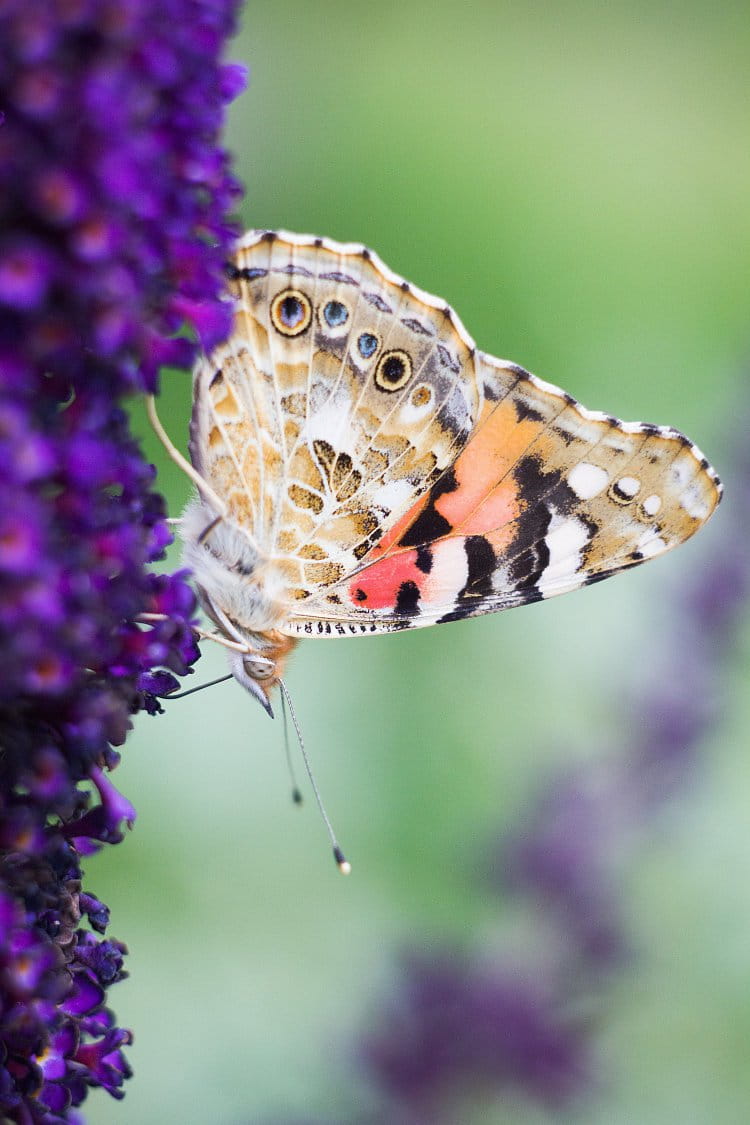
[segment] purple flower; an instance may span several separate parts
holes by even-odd
[[[212,342],[227,332],[229,312],[221,298],[222,267],[235,231],[227,215],[240,192],[217,140],[227,101],[241,89],[243,68],[218,64],[223,45],[233,29],[238,0],[82,0],[8,0],[0,10],[0,660],[4,671],[0,685],[0,1117],[16,1122],[70,1122],[90,1087],[101,1086],[118,1098],[129,1069],[121,1050],[131,1040],[106,1006],[108,988],[123,977],[124,945],[102,937],[110,920],[106,904],[81,888],[81,856],[120,839],[136,812],[107,779],[137,710],[160,711],[157,695],[169,690],[198,658],[193,631],[195,602],[184,573],[156,576],[147,569],[171,540],[162,499],[153,490],[154,469],[144,461],[121,404],[127,393],[155,389],[162,364],[190,365],[197,342],[176,333],[185,323]]]
[[[362,1050],[365,1066],[385,1107],[382,1118],[410,1125],[454,1121],[461,1097],[521,1093],[546,1107],[563,1107],[592,1088],[594,1037],[615,972],[623,972],[635,956],[621,908],[624,865],[638,836],[691,773],[703,738],[719,720],[725,707],[726,667],[750,592],[750,559],[746,547],[750,510],[750,460],[745,437],[747,426],[739,424],[734,461],[735,471],[723,510],[705,542],[692,580],[673,594],[672,629],[641,687],[634,685],[628,705],[627,737],[597,765],[561,771],[549,781],[516,830],[506,832],[485,864],[490,888],[507,902],[525,906],[535,937],[521,959],[474,948],[457,954],[449,951],[405,955],[397,995],[383,1004],[377,1031],[365,1037]],[[574,1017],[586,1011],[585,1023]]]
[[[570,968],[575,972],[583,961],[588,983],[622,964],[629,954],[629,942],[624,928],[618,888],[614,876],[616,850],[622,847],[627,828],[618,795],[594,769],[578,770],[558,776],[545,786],[537,804],[520,828],[503,840],[494,859],[497,866],[495,877],[503,891],[529,898],[531,907],[547,915]]]
[[[477,966],[458,955],[445,955],[411,957],[405,966],[403,989],[384,1016],[380,1033],[370,1036],[365,1046],[368,1066],[386,1094],[402,1108],[400,1119],[434,1123],[456,1119],[446,1108],[456,1105],[456,1098],[487,1087],[525,1091],[552,1108],[566,1106],[590,1080],[590,1064],[583,1020],[565,1007],[565,998],[543,985],[541,976]]]

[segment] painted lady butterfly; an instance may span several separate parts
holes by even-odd
[[[450,307],[393,274],[374,253],[360,246],[282,232],[258,231],[243,236],[229,274],[236,312],[233,336],[195,369],[190,452],[200,496],[187,507],[183,522],[186,562],[194,571],[202,605],[228,647],[233,675],[270,711],[269,691],[280,681],[284,661],[298,638],[356,636],[442,623],[544,599],[594,582],[658,555],[687,539],[709,518],[721,496],[720,480],[696,446],[675,429],[620,420],[582,407],[573,397],[513,364],[480,352]]]

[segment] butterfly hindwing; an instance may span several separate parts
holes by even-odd
[[[290,601],[305,602],[347,575],[455,459],[475,426],[482,400],[473,345],[450,309],[393,276],[371,251],[320,240],[257,232],[245,238],[237,251],[232,283],[236,306],[234,334],[196,371],[192,447],[195,465],[227,503],[230,519],[254,545],[261,569],[283,575]]]

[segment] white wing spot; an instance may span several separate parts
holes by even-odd
[[[606,488],[609,480],[608,472],[600,467],[584,461],[575,465],[568,476],[568,484],[580,500],[588,500],[593,498]]]
[[[645,558],[649,558],[660,554],[669,548],[665,540],[658,535],[658,528],[654,527],[645,532],[638,541],[636,548],[638,554]]]
[[[572,517],[562,517],[554,512],[546,538],[545,543],[549,552],[549,561],[538,583],[538,590],[544,595],[548,586],[553,586],[561,579],[569,578],[580,571],[583,561],[583,551],[591,536],[590,528],[582,521]]]
[[[433,566],[423,585],[424,596],[427,602],[448,604],[456,599],[460,591],[466,584],[469,578],[469,569],[464,541],[459,537],[449,537],[438,542],[433,548]]]
[[[661,509],[662,503],[661,497],[653,493],[643,501],[643,509],[646,515],[650,517],[656,516]]]
[[[372,503],[375,507],[383,509],[390,514],[395,511],[400,512],[406,509],[413,498],[413,487],[407,479],[395,479],[382,484],[372,491]]]
[[[640,488],[640,483],[636,478],[629,476],[621,477],[617,482],[617,486],[618,490],[622,495],[631,499],[636,496]]]
[[[681,498],[681,506],[691,518],[701,521],[706,519],[710,510],[703,490],[699,481],[693,481],[690,486],[686,488]]]

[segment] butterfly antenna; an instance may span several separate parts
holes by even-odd
[[[158,416],[154,395],[146,394],[145,399],[147,416],[154,431],[170,458],[189,478],[196,486],[201,496],[211,504],[219,513],[210,525],[211,529],[226,516],[227,510],[225,503],[222,499],[172,443]]]
[[[232,672],[225,675],[187,690],[171,694],[165,697],[169,699],[180,699],[205,689],[227,681],[233,678]]]
[[[287,710],[285,695],[282,693],[281,700],[282,708],[283,732],[286,760],[292,786],[292,799],[295,804],[301,805],[303,802],[302,794],[297,784],[291,757],[290,746],[288,731]]]
[[[331,843],[335,861],[340,871],[344,874],[350,874],[351,866],[339,845],[321,798],[305,748],[303,739],[289,692],[282,678],[278,676],[277,681],[281,689],[282,696],[288,707],[297,736],[304,763],[318,806],[326,827]]]

